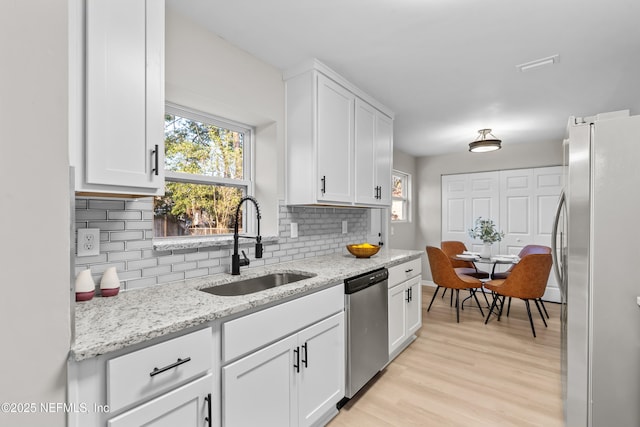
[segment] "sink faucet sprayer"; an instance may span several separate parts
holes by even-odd
[[[260,232],[260,221],[261,217],[260,210],[257,200],[249,195],[241,199],[237,206],[235,215],[234,236],[234,252],[232,256],[232,267],[231,275],[240,275],[240,266],[248,266],[250,262],[245,253],[244,250],[242,251],[243,259],[241,259],[238,253],[239,237],[248,237],[253,238],[253,236],[239,236],[238,231],[239,212],[242,204],[247,200],[252,201],[256,208],[257,224],[257,236],[255,236],[257,242],[255,246],[255,258],[262,258],[263,250]]]

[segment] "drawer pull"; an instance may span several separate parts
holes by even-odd
[[[413,271],[412,267],[411,269],[405,270],[405,273],[409,273]]]
[[[155,367],[151,373],[150,371],[150,376],[152,377],[159,374],[167,371],[181,365],[190,361],[191,359],[192,358],[188,357],[184,359],[182,359],[178,358],[176,362],[166,366],[162,368],[159,368]]]

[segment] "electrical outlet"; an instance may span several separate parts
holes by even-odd
[[[92,256],[99,255],[99,241],[100,229],[78,229],[77,234],[77,257]]]
[[[293,238],[298,238],[298,223],[293,223],[293,221],[290,225],[290,237]]]
[[[347,234],[348,230],[348,221],[344,220],[346,221],[342,221],[342,234]]]

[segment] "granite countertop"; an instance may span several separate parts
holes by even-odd
[[[76,303],[75,312],[75,341],[71,348],[71,358],[79,361],[117,350],[210,321],[246,311],[341,282],[345,279],[381,267],[388,267],[421,257],[422,251],[385,249],[369,259],[358,259],[348,254],[334,254],[260,267],[242,271],[240,276],[221,274],[192,279],[123,292],[114,297],[102,298],[98,297],[86,302]],[[273,272],[302,272],[316,274],[311,278],[242,296],[217,296],[198,290],[203,288],[267,274]]]

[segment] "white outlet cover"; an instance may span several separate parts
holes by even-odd
[[[346,234],[348,231],[348,221],[344,220],[346,221],[342,221],[342,234]]]
[[[99,254],[100,229],[92,229],[86,228],[88,229],[78,229],[77,234],[77,257],[91,256],[95,256]]]
[[[293,238],[298,238],[298,223],[293,223],[293,221],[290,225],[290,237]]]

